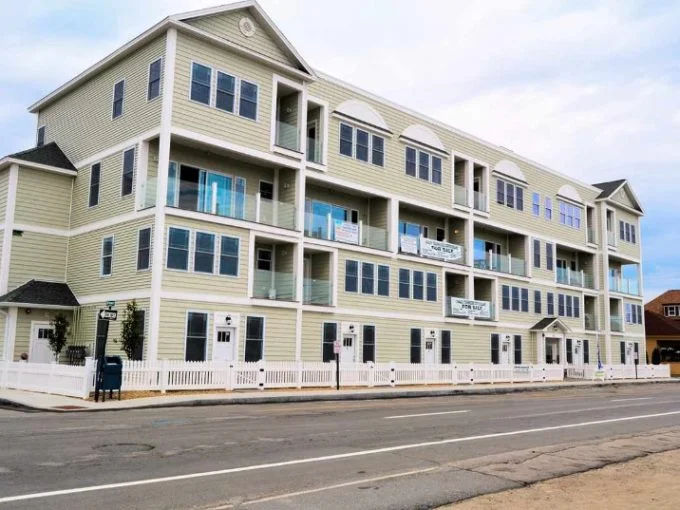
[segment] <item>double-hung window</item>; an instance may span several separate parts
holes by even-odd
[[[512,310],[515,311],[520,311],[521,308],[520,291],[519,287],[513,287],[511,288],[512,292]]]
[[[273,262],[272,251],[268,249],[258,249],[256,256],[257,269],[263,271],[271,271]]]
[[[566,316],[565,307],[565,296],[562,294],[558,294],[558,315],[562,317]]]
[[[219,275],[238,276],[240,239],[236,237],[221,236],[220,245]]]
[[[173,227],[170,227],[168,237],[168,248],[166,265],[168,269],[174,269],[186,271],[189,265],[189,252],[190,230]]]
[[[375,326],[371,325],[363,325],[363,333],[362,338],[363,342],[362,355],[362,359],[363,363],[371,362],[375,362]]]
[[[137,265],[137,270],[141,271],[150,269],[151,239],[151,234],[152,230],[150,226],[139,230],[138,233]]]
[[[240,80],[240,91],[239,116],[253,120],[257,120],[258,85],[244,80]]]
[[[353,157],[353,137],[354,129],[352,126],[342,123],[340,125],[340,154],[350,157]]]
[[[521,311],[527,313],[529,312],[529,292],[527,288],[522,288],[521,291]]]
[[[534,290],[534,313],[537,314],[541,314],[542,312],[542,295],[540,290]]]
[[[215,235],[213,234],[201,232],[196,232],[195,236],[194,251],[194,271],[201,273],[214,273],[215,251]]]
[[[553,244],[551,243],[545,243],[546,251],[546,269],[550,271],[553,271],[554,267],[554,255]]]
[[[413,299],[418,300],[423,300],[424,296],[424,273],[421,271],[413,271],[413,286],[412,295]]]
[[[540,194],[536,192],[535,191],[532,195],[532,211],[534,216],[539,217],[540,217]]]
[[[505,204],[505,182],[502,180],[498,179],[497,182],[497,203],[503,205]]]
[[[419,154],[418,177],[423,180],[429,181],[429,172],[430,156],[428,153],[420,151]]]
[[[337,339],[337,323],[333,322],[323,322],[322,351],[322,358],[323,362],[329,362],[335,359],[334,348],[334,343]]]
[[[235,77],[222,72],[217,72],[217,80],[215,106],[216,108],[230,113],[234,113],[235,101],[235,96],[236,92],[235,88],[236,84],[236,79]]]
[[[560,224],[574,228],[579,229],[581,228],[581,211],[580,207],[558,200],[559,210],[559,216]]]
[[[523,188],[519,187],[515,187],[515,195],[516,209],[519,211],[523,211],[523,206],[524,202],[523,198],[524,196],[524,192]]]
[[[372,164],[379,166],[384,166],[384,138],[376,135],[372,135],[372,155],[371,160]]]
[[[363,262],[361,270],[362,294],[374,295],[375,273],[375,264]]]
[[[248,316],[246,320],[245,354],[244,360],[247,362],[255,362],[263,359],[264,333],[264,317]]]
[[[187,320],[185,346],[185,361],[205,361],[206,355],[206,350],[208,326],[208,314],[199,312],[189,312],[187,315]]]
[[[89,207],[93,207],[99,204],[99,199],[100,184],[101,174],[101,163],[97,163],[92,165],[90,173],[89,198]]]
[[[125,80],[121,80],[114,85],[113,97],[112,108],[112,118],[114,119],[120,117],[123,113],[123,109],[125,86]]]
[[[156,98],[160,96],[161,84],[161,73],[162,59],[160,58],[152,62],[149,66],[149,71],[147,91],[147,100],[151,100]]]
[[[417,161],[417,151],[410,147],[406,147],[405,162],[405,169],[406,175],[413,176],[411,177],[416,177]]]
[[[573,297],[569,295],[567,295],[566,297],[565,295],[566,307],[566,314],[564,314],[568,317],[572,317],[573,315]]]
[[[442,160],[438,157],[432,156],[432,183],[437,184],[441,184],[442,180]]]
[[[422,330],[418,328],[412,328],[410,338],[411,336],[410,347],[410,363],[421,363],[421,348]]]
[[[193,63],[192,68],[190,99],[206,105],[210,105],[212,69],[206,66],[197,63]]]
[[[515,206],[514,195],[515,189],[513,185],[509,183],[506,183],[505,187],[506,191],[506,206],[510,208],[514,208]]]
[[[451,364],[451,330],[441,330],[441,364]]]
[[[578,296],[574,296],[573,299],[573,317],[576,318],[580,318],[580,300]]]
[[[113,253],[114,245],[114,236],[108,236],[103,238],[102,242],[101,259],[101,276],[110,276],[112,273]]]
[[[502,309],[505,310],[511,310],[511,309],[510,286],[506,285],[502,285]]]
[[[552,293],[547,293],[547,315],[549,316],[553,316],[555,315],[554,304],[554,294]]]
[[[437,300],[437,274],[435,273],[427,272],[427,278],[426,283],[427,285],[426,294],[427,301],[436,302]]]
[[[548,197],[545,197],[545,201],[544,212],[545,219],[550,221],[552,220],[553,206],[552,198]]]
[[[540,269],[541,265],[540,242],[540,240],[534,238],[533,243],[533,259],[534,267]]]
[[[389,266],[383,265],[377,265],[377,294],[380,296],[389,296],[390,272]]]
[[[354,293],[358,292],[358,284],[359,262],[352,260],[346,260],[345,269],[345,291]]]
[[[403,298],[408,299],[410,298],[410,269],[399,268],[399,298]]]
[[[356,128],[356,159],[361,161],[368,162],[369,158],[369,133],[363,130]]]
[[[442,159],[421,150],[417,150],[407,146],[405,149],[405,173],[410,176],[417,177],[422,180],[430,182],[438,185],[442,183]]]
[[[123,166],[121,188],[121,195],[124,196],[131,194],[133,190],[135,158],[135,149],[131,148],[123,152]]]
[[[45,126],[40,126],[37,131],[37,135],[36,146],[39,147],[43,146],[45,142]]]

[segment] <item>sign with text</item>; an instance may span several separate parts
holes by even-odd
[[[347,222],[341,221],[336,221],[334,225],[334,236],[335,241],[347,243],[352,244],[359,244],[359,225],[354,223]]]
[[[448,262],[454,262],[462,259],[462,247],[458,245],[426,238],[421,238],[420,243],[420,254],[424,257],[442,260]]]
[[[340,354],[341,352],[342,346],[341,342],[336,340],[333,345],[334,349],[334,354]]]
[[[489,302],[485,301],[470,300],[454,297],[450,297],[450,305],[452,314],[462,316],[470,316],[478,318],[491,319],[491,307]]]
[[[403,234],[400,237],[400,251],[403,253],[418,255],[418,243],[419,239],[420,238]]]
[[[100,309],[99,312],[98,316],[101,320],[112,321],[116,321],[118,312],[117,310],[105,309]]]

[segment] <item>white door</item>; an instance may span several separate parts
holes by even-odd
[[[340,354],[340,361],[344,363],[354,363],[355,361],[356,335],[352,334],[344,334],[342,340],[342,346]]]
[[[625,365],[634,364],[634,343],[632,342],[627,342],[626,344],[625,355]]]
[[[572,365],[579,367],[583,366],[583,340],[573,340],[573,344]]]
[[[507,365],[511,363],[511,355],[510,340],[503,340],[501,344],[501,349],[499,362],[503,365]]]
[[[213,350],[213,361],[234,361],[235,357],[235,353],[236,335],[234,327],[218,326],[216,329]]]
[[[560,339],[548,338],[544,341],[546,341],[546,364],[560,364]]]
[[[435,364],[436,343],[435,339],[431,338],[426,338],[425,342],[424,363],[427,364]]]
[[[32,333],[30,347],[29,357],[28,361],[32,363],[50,363],[55,361],[55,357],[49,346],[49,336],[53,328],[49,323],[42,323],[32,322]]]

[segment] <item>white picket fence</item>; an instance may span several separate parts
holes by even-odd
[[[170,360],[154,361],[123,361],[122,391],[224,390],[290,388],[330,388],[335,386],[336,368],[335,363],[270,361],[250,362],[189,362]],[[451,385],[562,381],[566,371],[569,378],[592,380],[596,377],[596,366],[568,367],[555,365],[429,364],[388,363],[340,364],[340,384],[344,387],[371,387],[431,385]],[[95,363],[89,358],[84,366],[74,366],[18,362],[0,362],[0,388],[18,389],[87,398],[94,389]],[[669,378],[670,374],[669,365],[638,365],[638,378]],[[631,365],[612,365],[604,367],[605,379],[635,378],[635,367]]]

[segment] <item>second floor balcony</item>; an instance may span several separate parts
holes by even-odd
[[[501,254],[490,251],[485,253],[476,251],[474,263],[475,268],[515,275],[516,276],[526,276],[526,263],[524,259],[516,257],[510,254]]]
[[[595,288],[595,284],[593,276],[587,273],[583,270],[573,270],[570,268],[562,268],[558,267],[556,271],[556,281],[560,284],[584,288],[593,289]]]
[[[596,315],[592,313],[587,313],[584,315],[585,323],[585,329],[589,331],[597,331],[599,328],[598,319]]]
[[[610,327],[611,331],[616,332],[623,332],[623,320],[621,316],[617,315],[611,315],[610,318]]]

